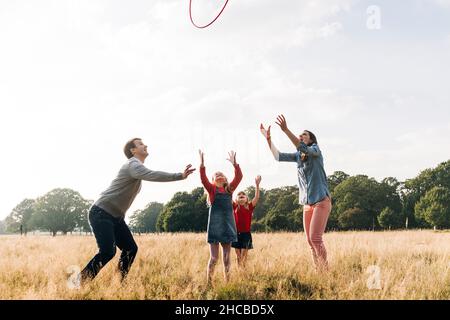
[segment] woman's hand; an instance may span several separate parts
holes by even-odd
[[[288,137],[297,149],[300,144],[300,142],[299,138],[294,135],[289,129],[287,125],[287,122],[284,116],[285,115],[279,115],[276,122],[280,127],[281,129]]]
[[[200,167],[204,167],[204,153],[200,150],[199,149],[200,163]]]
[[[260,130],[264,137],[268,140],[272,139],[271,138],[271,126],[269,126],[267,130],[265,129],[263,124],[260,125]]]
[[[197,169],[191,167],[193,166],[190,164],[188,165],[187,165],[182,175],[183,179],[185,179]]]
[[[288,129],[287,122],[284,116],[285,115],[278,115],[276,123],[278,124],[283,132],[286,132]]]
[[[232,151],[231,151],[228,153],[229,157],[227,160],[231,162],[234,165],[232,166],[236,166],[236,152]]]
[[[259,187],[260,183],[262,179],[262,178],[259,174],[255,179],[255,183],[257,187]]]

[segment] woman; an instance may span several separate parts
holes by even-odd
[[[266,130],[262,124],[260,128],[262,133],[266,139],[276,161],[297,162],[297,169],[299,185],[299,202],[303,206],[303,221],[305,233],[312,252],[313,259],[317,270],[324,270],[328,269],[327,254],[322,238],[331,210],[331,203],[330,194],[327,183],[327,177],[324,168],[322,154],[317,142],[316,136],[311,132],[306,130],[297,138],[288,128],[285,117],[282,115],[277,117],[277,123],[285,134],[286,134],[298,150],[294,153],[280,153],[271,140],[270,127]]]

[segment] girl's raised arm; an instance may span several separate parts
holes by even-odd
[[[200,173],[201,181],[206,190],[209,192],[214,189],[214,187],[210,182],[207,177],[206,173],[206,169],[204,165],[204,153],[200,150],[199,149],[200,161]]]
[[[259,200],[260,196],[260,187],[261,177],[262,176],[258,175],[255,180],[255,186],[256,184],[255,192],[255,196],[252,201],[252,206],[255,208]]]
[[[236,161],[236,152],[232,151],[230,152],[229,153],[229,157],[227,160],[231,162],[233,165],[235,169],[235,175],[233,181],[230,183],[229,188],[229,192],[231,193],[235,191],[242,179],[243,175],[239,165]]]

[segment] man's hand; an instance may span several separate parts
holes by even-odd
[[[190,164],[188,165],[187,165],[182,175],[183,179],[185,179],[190,175],[197,169],[191,167],[193,166]]]

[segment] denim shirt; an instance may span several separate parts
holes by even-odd
[[[318,145],[316,144],[309,146],[302,142],[295,153],[279,153],[279,157],[278,161],[289,162],[297,162],[299,189],[299,203],[302,205],[316,203],[331,195],[328,188],[327,177],[324,168],[323,157]],[[308,156],[308,160],[302,161],[301,156],[302,152]]]

